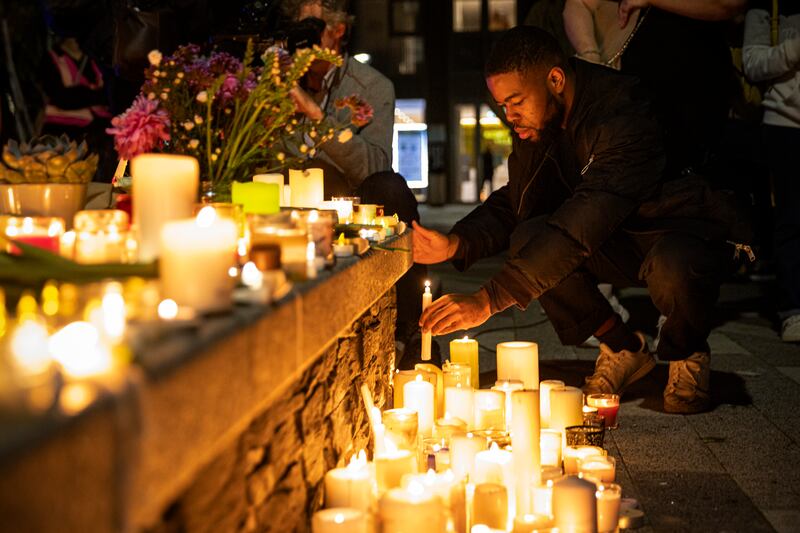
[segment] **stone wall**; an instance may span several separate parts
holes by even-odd
[[[376,406],[382,407],[390,396],[391,373],[394,362],[395,293],[393,288],[378,300],[293,381],[284,385],[264,412],[256,417],[246,430],[199,472],[192,483],[166,508],[159,523],[147,530],[152,533],[183,532],[231,532],[248,531],[303,532],[309,530],[310,517],[323,503],[322,481],[326,470],[345,463],[353,453],[369,445],[368,423],[359,390],[364,382],[374,393]]]

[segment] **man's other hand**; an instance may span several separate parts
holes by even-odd
[[[292,88],[289,93],[295,104],[296,111],[303,114],[312,120],[317,121],[323,119],[323,113],[320,107],[308,93],[297,85],[296,87]]]
[[[648,0],[620,0],[618,7],[619,28],[624,28],[627,26],[633,12],[644,8],[648,6]]]
[[[439,232],[422,227],[416,221],[412,221],[412,226],[414,230],[412,241],[413,258],[416,263],[425,264],[434,264],[443,262],[449,260],[455,255],[459,242],[458,236],[454,235],[445,235]]]
[[[448,294],[433,302],[423,313],[419,321],[422,331],[430,331],[434,335],[441,335],[460,330],[465,330],[479,325],[485,322],[491,315],[489,296],[483,288],[472,294]]]

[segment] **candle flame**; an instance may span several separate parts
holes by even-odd
[[[64,229],[64,222],[60,219],[56,219],[58,220],[53,220],[50,224],[48,228],[48,236],[52,237],[57,236],[62,233],[63,233]]]
[[[38,374],[48,369],[51,363],[50,355],[48,351],[47,330],[43,325],[34,320],[26,320],[14,330],[10,343],[11,354],[14,362],[26,372]]]
[[[421,374],[417,374],[415,380],[415,381],[420,382],[422,381],[422,376]]]
[[[241,275],[242,283],[250,289],[257,290],[261,288],[263,284],[263,274],[251,260],[243,266]]]
[[[158,315],[161,319],[168,320],[172,320],[176,318],[178,313],[178,308],[177,304],[174,300],[170,299],[165,299],[159,303],[158,308]]]
[[[344,245],[345,243],[345,236],[343,232],[341,232],[339,237],[338,240],[338,244],[340,245]]]
[[[22,228],[22,233],[25,234],[29,234],[33,233],[34,226],[32,217],[26,217],[23,219]]]
[[[352,455],[348,464],[346,468],[350,471],[354,471],[362,469],[367,466],[367,459],[365,450],[361,449],[357,454]]]
[[[430,289],[431,285],[431,282],[428,280],[426,280],[424,284],[425,284],[425,294],[429,294],[431,293]]]
[[[490,451],[494,451],[493,452],[499,451],[499,447],[496,441],[493,441],[490,447]]]
[[[111,370],[113,363],[112,357],[107,347],[101,345],[99,341],[100,337],[97,328],[88,322],[78,321],[69,324],[57,332],[50,338],[49,345],[53,358],[60,363],[66,374],[75,377],[87,377],[92,375],[106,373]]]
[[[407,490],[410,494],[417,496],[422,496],[425,491],[424,486],[416,480],[409,483]]]
[[[469,339],[468,335],[465,335],[462,340],[463,341],[468,341]]]
[[[235,266],[231,266],[228,270],[228,273],[229,277],[234,278],[236,278],[238,275],[238,270]]]
[[[338,524],[340,524],[344,523],[345,518],[344,514],[340,513],[337,513],[334,518],[334,522]]]
[[[217,216],[215,207],[209,205],[202,208],[198,213],[196,217],[196,225],[201,228],[207,228],[211,226],[215,221]]]

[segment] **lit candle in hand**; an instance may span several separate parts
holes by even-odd
[[[427,332],[423,331],[422,334],[421,359],[424,360],[431,360],[431,351],[432,335],[430,331]],[[432,304],[432,294],[430,290],[430,281],[426,280],[425,283],[425,290],[423,294],[422,305],[422,312],[424,313],[427,308]]]

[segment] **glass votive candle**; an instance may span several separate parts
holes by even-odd
[[[312,517],[311,530],[315,533],[367,533],[369,530],[369,516],[361,510],[341,507],[343,508],[331,508],[320,510],[314,513]]]
[[[0,230],[8,237],[23,243],[43,249],[56,254],[60,254],[60,239],[65,230],[64,218],[39,216],[28,217],[8,216],[0,216]],[[6,250],[10,253],[21,253],[17,247],[12,246]]]
[[[596,496],[597,506],[598,533],[614,533],[618,528],[621,499],[621,489],[620,485],[613,483],[602,483],[597,486]]]
[[[514,519],[514,525],[511,533],[540,533],[544,531],[552,531],[554,524],[554,520],[552,516],[541,514],[526,514],[522,515],[518,514]]]
[[[338,218],[336,211],[330,210],[314,210],[298,210],[292,211],[292,219],[298,228],[304,228],[307,232],[309,236],[309,240],[315,244],[315,254],[319,257],[329,258],[333,251],[332,247],[334,236],[334,228]]]
[[[618,414],[620,399],[619,395],[615,394],[589,394],[586,399],[586,404],[591,407],[596,407],[599,415],[603,416],[605,420],[605,425],[607,429],[616,429],[618,426]]]
[[[474,422],[474,428],[481,430],[506,430],[505,413],[505,392],[494,390],[475,390],[473,394]]]
[[[446,413],[445,417],[437,419],[434,424],[434,437],[448,443],[453,435],[465,434],[468,429],[467,423],[458,418],[452,417]]]
[[[565,429],[566,437],[566,444],[569,446],[596,446],[602,448],[604,437],[604,428],[601,426],[579,425],[581,426],[570,426]]]
[[[86,264],[119,263],[125,263],[132,260],[129,240],[132,238],[129,231],[129,217],[127,213],[121,210],[84,210],[75,214],[73,227],[75,232],[74,253],[74,260],[79,263]]]
[[[397,408],[384,411],[382,415],[382,421],[384,425],[385,433],[385,437],[393,442],[398,449],[415,450],[417,446],[418,416],[417,412],[410,409],[402,408]]]
[[[338,218],[340,224],[347,224],[353,221],[354,206],[361,202],[359,197],[332,197],[330,203],[331,207],[336,210]]]
[[[574,475],[578,474],[578,459],[598,455],[605,455],[605,450],[599,447],[593,446],[566,446],[563,451],[563,459],[564,473],[567,475]]]
[[[463,363],[453,363],[448,361],[444,363],[442,368],[443,374],[443,388],[460,386],[467,388],[472,388],[471,377],[471,368],[469,364]]]
[[[540,442],[541,464],[544,465],[556,466],[560,469],[562,461],[562,435],[559,430],[551,429],[542,429],[540,432]]]
[[[355,221],[358,224],[367,225],[371,225],[377,216],[377,204],[359,204],[356,211],[354,215]]]
[[[435,438],[426,438],[422,440],[420,448],[420,459],[419,461],[420,469],[425,471],[432,470],[436,472],[444,472],[449,469],[451,464],[450,451],[445,441]]]
[[[605,417],[604,417],[596,412],[584,412],[583,417],[583,426],[594,426],[598,427],[605,428]]]
[[[615,480],[616,462],[614,457],[602,455],[595,455],[582,458],[578,458],[578,473],[584,478],[597,483],[613,483]]]
[[[492,443],[496,443],[498,447],[502,448],[511,445],[511,438],[510,433],[504,430],[477,430],[472,432],[476,437],[480,437],[486,439],[487,447],[491,446]]]

